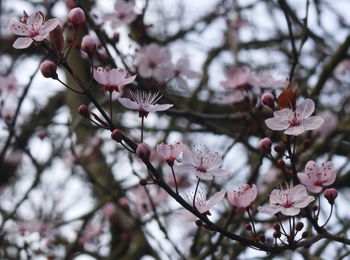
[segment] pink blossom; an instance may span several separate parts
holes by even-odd
[[[114,7],[115,11],[116,12],[108,13],[104,14],[102,18],[105,21],[111,21],[112,28],[116,28],[123,24],[129,24],[135,20],[137,16],[137,15],[134,11],[134,1],[116,0]]]
[[[16,78],[14,75],[10,74],[11,75],[4,76],[0,76],[0,94],[6,95],[11,94],[17,94],[17,93],[23,86],[19,84],[18,83]]]
[[[125,107],[129,109],[139,110],[139,117],[147,117],[148,113],[151,112],[163,111],[168,109],[174,105],[170,104],[156,104],[156,102],[163,96],[158,92],[157,92],[153,94],[149,92],[139,91],[130,91],[131,97],[132,95],[133,101],[128,98],[118,98],[118,101]]]
[[[200,188],[197,193],[195,199],[195,206],[197,210],[201,213],[205,213],[209,211],[209,209],[219,202],[224,198],[225,194],[225,190],[222,190],[216,193],[207,200],[207,193],[206,189],[202,188]],[[193,196],[189,198],[191,203],[193,200],[194,193]]]
[[[251,82],[256,85],[263,89],[272,89],[285,88],[289,83],[289,81],[287,80],[281,80],[277,79],[271,75],[264,71],[261,72],[257,73],[256,73],[252,75]]]
[[[295,110],[287,108],[277,111],[273,113],[274,117],[269,119],[265,120],[266,125],[272,130],[278,131],[281,130],[286,130],[283,132],[287,135],[293,135],[297,136],[306,131],[316,129],[322,125],[324,121],[321,117],[315,116],[311,116],[315,109],[315,105],[312,99],[305,99],[301,104],[297,106]]]
[[[338,118],[337,117],[334,113],[329,110],[326,110],[319,113],[317,115],[324,119],[325,122],[328,122],[325,124],[320,128],[316,129],[313,133],[313,134],[318,135],[316,134],[323,135],[327,135],[333,131],[337,126],[338,122]]]
[[[266,214],[273,215],[279,212],[287,216],[294,216],[300,213],[300,209],[305,208],[308,204],[314,200],[314,196],[308,196],[306,188],[302,185],[299,184],[291,188],[287,187],[285,190],[281,189],[275,189],[271,192],[270,197],[269,205],[263,206],[259,206],[258,209],[261,212]]]
[[[228,192],[228,199],[231,204],[235,206],[239,209],[245,209],[249,207],[255,200],[257,196],[257,189],[255,185],[251,185],[245,184],[244,185],[240,187],[238,191],[234,191]]]
[[[144,78],[149,78],[153,77],[159,82],[164,82],[169,79],[173,76],[173,72],[171,62],[171,56],[167,49],[156,44],[153,43],[140,49],[139,53],[136,57],[136,63],[140,76]]]
[[[92,242],[100,235],[101,231],[101,225],[97,224],[87,224],[83,230],[83,231],[81,235],[78,240],[79,243],[82,244]]]
[[[40,42],[44,40],[44,39],[48,37],[50,31],[54,30],[59,24],[59,20],[56,18],[50,19],[44,22],[44,15],[39,11],[29,16],[24,23],[14,20],[10,21],[9,27],[10,31],[15,34],[21,36],[27,36],[25,37],[20,37],[13,43],[13,47],[17,49],[23,49],[29,47],[33,41]]]
[[[304,173],[298,173],[297,175],[301,183],[305,186],[306,186],[307,190],[313,193],[318,193],[322,191],[322,188],[331,185],[335,180],[336,176],[336,172],[334,168],[333,163],[331,162],[322,163],[322,166],[320,167],[313,161],[308,161],[308,163],[306,164]]]
[[[105,217],[109,218],[113,216],[114,215],[115,215],[117,209],[116,208],[115,204],[111,202],[107,203],[101,208],[101,210],[102,212]]]
[[[131,83],[135,80],[136,76],[136,75],[131,76],[127,78],[127,71],[123,69],[111,69],[100,67],[96,69],[94,68],[93,78],[100,84],[103,85],[102,90],[111,92],[114,91],[121,92],[121,94],[124,90],[124,86]]]
[[[164,160],[170,165],[172,166],[177,157],[181,154],[183,145],[183,144],[178,142],[173,145],[166,144],[162,143],[158,145],[157,146],[157,153],[160,158]]]
[[[200,74],[194,71],[189,68],[189,63],[188,59],[182,58],[178,60],[178,61],[173,67],[174,78],[178,87],[185,89],[189,88],[188,87],[187,83],[184,78],[192,79],[199,78],[200,76]]]
[[[225,195],[225,191],[223,190],[220,191],[214,194],[207,200],[207,191],[205,187],[201,186],[198,190],[196,194],[195,201],[195,206],[196,208],[200,213],[210,215],[209,209],[211,208],[218,203],[223,199]],[[192,213],[187,210],[184,209],[179,211],[179,214],[183,216],[186,220],[190,221],[194,221],[197,219],[196,218]],[[188,203],[192,205],[193,201],[194,194],[190,194],[192,195],[188,195]]]
[[[139,186],[131,190],[127,193],[128,200],[130,201],[132,206],[134,206],[135,209],[137,214],[142,217],[143,216],[152,210],[152,203],[154,204],[156,206],[160,204],[165,201],[168,197],[168,194],[163,190],[153,185],[148,187],[147,188],[148,192],[147,192],[145,187],[141,186]],[[152,200],[151,204],[150,197]]]
[[[176,165],[176,169],[183,172],[187,172],[188,174],[195,173],[198,178],[206,180],[212,180],[214,176],[217,177],[223,177],[227,176],[231,173],[221,168],[222,163],[222,159],[218,152],[213,153],[209,153],[203,146],[194,147],[193,151],[189,151],[191,150],[186,146],[184,146],[183,151],[183,158],[184,164],[177,166]]]

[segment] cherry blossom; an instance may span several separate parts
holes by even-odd
[[[212,195],[207,201],[207,189],[203,186],[202,186],[198,188],[198,192],[196,193],[195,202],[195,207],[200,213],[210,215],[209,209],[220,202],[224,197],[225,195],[225,190],[221,190]],[[196,217],[190,212],[184,209],[177,212],[184,217],[189,221],[195,221]],[[194,194],[190,194],[189,196],[188,194],[188,201],[191,206],[194,199]]]
[[[159,82],[164,82],[172,77],[173,73],[171,61],[171,56],[167,49],[156,44],[153,43],[140,49],[139,53],[136,57],[136,63],[138,71],[141,77],[145,78],[149,78],[153,77]]]
[[[98,238],[98,237],[101,233],[102,230],[100,229],[102,228],[100,224],[87,224],[83,230],[81,235],[78,240],[79,243],[82,244],[93,242],[94,240]]]
[[[305,99],[301,104],[297,106],[295,110],[287,108],[277,111],[273,113],[274,117],[269,119],[265,120],[266,125],[272,130],[278,131],[281,130],[286,130],[283,132],[287,135],[294,135],[296,136],[301,134],[306,131],[316,129],[322,125],[324,121],[321,117],[315,116],[311,116],[315,109],[315,105],[313,100],[309,99]]]
[[[127,78],[127,71],[123,69],[117,69],[115,68],[111,69],[100,67],[96,68],[98,69],[94,68],[93,78],[100,84],[103,85],[102,90],[111,92],[113,91],[120,92],[124,92],[124,86],[131,83],[135,80],[136,76],[136,75],[131,76]]]
[[[178,60],[178,61],[173,67],[174,78],[176,82],[177,86],[183,89],[187,89],[188,87],[186,80],[184,78],[192,79],[199,78],[200,76],[200,74],[196,72],[191,70],[189,67],[189,63],[188,59],[182,58]]]
[[[322,191],[323,187],[325,187],[331,185],[335,180],[336,176],[336,172],[334,168],[333,163],[331,162],[322,163],[322,166],[320,167],[313,161],[308,161],[308,163],[306,164],[304,173],[299,172],[297,175],[301,183],[305,186],[306,186],[307,190],[313,193],[318,193]]]
[[[240,187],[238,191],[234,191],[228,192],[228,199],[230,203],[240,209],[245,209],[249,207],[255,200],[257,196],[257,190],[256,185],[254,185],[244,184],[244,185]]]
[[[170,165],[172,166],[177,157],[181,154],[182,150],[183,144],[179,142],[178,142],[173,145],[166,144],[162,143],[158,145],[157,146],[157,153],[160,158],[164,160]]]
[[[168,109],[174,105],[170,104],[156,104],[156,102],[163,96],[158,92],[157,92],[153,94],[149,92],[141,91],[130,91],[131,97],[132,95],[133,101],[128,98],[118,98],[118,101],[125,107],[129,109],[139,110],[139,117],[147,117],[148,113],[151,112],[163,111]]]
[[[285,190],[281,189],[275,189],[271,192],[270,197],[269,205],[263,206],[258,206],[258,211],[266,214],[273,215],[280,212],[284,215],[289,216],[294,216],[300,213],[300,209],[305,208],[308,204],[314,200],[314,197],[308,195],[305,186],[299,184],[291,188],[287,187]]]
[[[218,152],[213,153],[209,153],[203,146],[195,146],[192,152],[187,146],[184,146],[183,151],[183,155],[182,155],[184,163],[181,165],[177,165],[176,169],[183,172],[187,172],[188,174],[195,173],[197,178],[207,180],[212,180],[214,176],[217,177],[223,177],[227,176],[231,173],[221,168],[222,163],[222,159]]]
[[[50,19],[44,22],[44,15],[39,11],[34,14],[30,15],[24,22],[13,20],[10,22],[9,27],[10,31],[15,34],[21,36],[26,36],[18,38],[13,44],[13,47],[17,49],[23,49],[28,47],[34,42],[32,41],[39,42],[43,41],[43,40],[48,37],[50,31],[54,30],[59,24],[59,20],[56,18]]]
[[[0,76],[0,94],[2,94],[6,95],[11,94],[15,95],[23,86],[19,84],[18,83],[16,78],[14,75],[10,74],[11,75],[4,76]]]
[[[168,197],[168,194],[162,189],[160,189],[155,186],[151,186],[147,187],[148,193],[145,188],[146,187],[140,186],[139,186],[127,192],[127,197],[129,201],[135,210],[138,215],[142,217],[143,216],[149,212],[152,211],[152,204],[156,206],[160,204],[165,201]],[[152,200],[151,204],[150,197]]]
[[[117,210],[115,204],[111,202],[107,203],[101,208],[102,215],[103,214],[105,217],[110,218],[115,215],[115,214]]]
[[[111,24],[112,28],[116,28],[123,24],[129,24],[135,20],[137,16],[137,15],[134,11],[134,1],[117,0],[114,6],[115,12],[109,13],[104,14],[102,18],[105,21],[111,21]]]

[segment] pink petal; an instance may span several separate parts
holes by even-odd
[[[153,69],[152,69],[144,62],[143,62],[138,65],[138,73],[142,76],[140,77],[146,78],[150,78],[152,75]]]
[[[157,146],[157,152],[159,156],[163,159],[165,159],[169,158],[170,154],[170,150],[169,145],[162,143],[158,145]]]
[[[44,19],[44,17],[42,13],[38,11],[36,13],[29,16],[27,22],[28,27],[33,28],[35,30],[39,30],[41,27],[43,23]]]
[[[22,36],[27,36],[29,35],[29,31],[26,25],[22,23],[15,20],[11,20],[9,24],[9,30],[14,34]]]
[[[207,173],[205,173],[197,171],[196,174],[196,175],[199,179],[206,180],[212,180],[213,178],[213,176]]]
[[[131,76],[121,80],[120,84],[122,85],[126,85],[131,83],[135,80],[136,76],[136,75],[132,76]]]
[[[260,206],[256,209],[260,212],[263,213],[270,215],[274,215],[280,211],[280,208],[268,206],[268,205],[266,206]]]
[[[209,210],[211,207],[219,202],[224,198],[225,194],[225,190],[222,190],[216,193],[212,196],[210,198],[206,203],[206,204],[208,208],[207,210]]]
[[[309,160],[305,166],[305,173],[311,176],[315,176],[319,171],[319,167],[317,165],[314,161],[310,160],[310,162]]]
[[[314,112],[315,108],[315,104],[313,100],[309,99],[305,99],[301,104],[297,106],[296,111],[295,110],[298,119],[301,120],[307,118]]]
[[[163,111],[168,109],[174,105],[171,104],[157,104],[149,106],[150,107],[146,110],[149,112],[152,112]]]
[[[285,129],[284,134],[288,135],[292,135],[296,136],[301,134],[306,131],[305,127],[302,125],[297,126],[289,127],[286,131]]]
[[[323,123],[324,121],[324,119],[320,117],[316,116],[313,116],[303,120],[301,123],[301,125],[305,127],[306,130],[311,130],[319,128]]]
[[[182,156],[184,161],[189,164],[193,165],[195,164],[193,156],[193,154],[189,148],[187,147],[189,146],[184,145],[183,148],[183,152]]]
[[[275,131],[284,130],[288,128],[290,124],[289,123],[287,120],[283,121],[279,121],[281,120],[274,118],[270,118],[265,120],[265,124],[266,124],[268,128]]]
[[[207,172],[208,174],[218,177],[225,177],[231,174],[230,172],[220,168],[212,170],[211,170]]]
[[[107,85],[107,74],[105,70],[101,67],[96,68],[98,69],[94,69],[94,71],[93,76],[96,81],[100,84],[103,85]]]
[[[55,18],[51,19],[50,19],[45,22],[41,28],[40,31],[41,34],[45,34],[50,32],[56,28],[59,24],[59,19]]]
[[[32,44],[33,40],[32,38],[26,37],[21,37],[17,39],[16,40],[13,44],[13,47],[17,49],[24,49],[28,47]]]
[[[47,38],[48,37],[48,33],[44,34],[40,34],[34,37],[33,40],[39,42],[40,42]]]
[[[285,109],[280,110],[276,111],[273,113],[274,117],[275,118],[281,121],[289,120],[289,118],[293,115],[293,111],[290,109],[285,108]]]
[[[287,208],[281,207],[281,212],[283,215],[290,216],[294,216],[298,214],[299,214],[300,210],[301,209],[293,207]]]
[[[140,107],[141,106],[137,103],[133,101],[128,98],[118,98],[118,101],[125,107],[129,109],[134,109],[138,110]]]
[[[177,76],[179,77],[176,77],[176,83],[178,87],[182,89],[186,89],[186,90],[188,89],[188,85],[186,81],[181,77]]]

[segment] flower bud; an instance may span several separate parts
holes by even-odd
[[[278,144],[274,146],[274,150],[278,153],[281,153],[283,149],[281,145]]]
[[[145,179],[141,179],[140,178],[139,183],[141,186],[146,186],[147,184],[147,180]]]
[[[280,227],[279,223],[275,223],[274,222],[273,227],[276,231],[280,231]]]
[[[121,142],[122,140],[122,132],[118,129],[114,129],[111,134],[112,139],[116,141],[117,142]]]
[[[78,111],[79,114],[87,118],[90,118],[90,112],[87,106],[83,104],[79,106]]]
[[[333,188],[329,188],[324,191],[324,197],[328,200],[329,204],[333,205],[336,198],[338,194],[337,190]]]
[[[87,35],[82,38],[81,47],[81,49],[85,52],[90,56],[92,56],[95,52],[97,50],[98,44],[96,39],[89,35]]]
[[[264,234],[259,234],[259,239],[263,244],[265,242],[266,238]]]
[[[310,147],[311,143],[310,139],[305,139],[303,143],[304,148],[306,148]]]
[[[202,221],[198,219],[198,220],[195,221],[195,224],[199,227],[203,226],[203,222]]]
[[[151,149],[148,144],[144,143],[139,143],[141,144],[138,144],[136,151],[136,155],[143,160],[149,160],[151,153]]]
[[[281,232],[279,231],[275,231],[273,234],[274,239],[275,238],[277,238],[281,237]]]
[[[284,167],[285,166],[285,162],[281,159],[277,160],[277,165],[280,167]]]
[[[261,141],[260,139],[259,145],[262,151],[266,152],[267,153],[271,152],[271,148],[272,144],[271,139],[267,137],[263,138]]]
[[[304,239],[308,237],[309,235],[310,234],[306,231],[302,233],[302,238],[304,238]]]
[[[313,206],[312,204],[312,209],[313,211],[317,211],[318,210],[318,206],[314,204]]]
[[[84,24],[86,21],[85,13],[84,12],[81,8],[77,7],[69,11],[68,16],[68,21],[75,25],[77,25]]]
[[[246,223],[245,228],[247,231],[251,231],[252,229],[252,225],[251,224],[247,224]]]
[[[40,68],[40,70],[43,76],[47,78],[51,78],[55,79],[59,78],[58,77],[56,70],[57,72],[57,67],[55,63],[49,60],[45,60],[45,61],[41,63]]]
[[[264,93],[261,98],[261,102],[265,105],[271,108],[272,110],[275,106],[275,99],[273,95],[274,94],[268,93]]]
[[[297,231],[301,231],[302,230],[304,226],[303,222],[298,222],[296,225],[296,229]]]

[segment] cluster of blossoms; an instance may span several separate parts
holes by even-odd
[[[196,146],[192,149],[181,143],[176,143],[172,145],[162,143],[157,146],[156,150],[159,158],[171,168],[177,196],[179,196],[176,172],[196,176],[197,184],[195,191],[189,198],[194,210],[209,217],[211,208],[225,198],[226,190],[220,190],[207,199],[207,190],[199,187],[199,181],[211,181],[216,177],[230,177],[230,172],[221,168],[223,162],[222,157],[218,152],[211,153],[202,146]],[[327,162],[320,167],[312,160],[306,164],[304,172],[295,173],[295,180],[299,180],[300,184],[295,183],[283,188],[275,189],[270,193],[268,205],[257,207],[259,212],[271,215],[282,214],[286,216],[295,216],[316,199],[307,192],[316,194],[334,183],[337,174],[331,161]],[[199,74],[191,70],[187,59],[182,58],[174,65],[171,60],[171,55],[166,48],[153,43],[140,49],[136,57],[136,64],[138,76],[145,79],[152,78],[162,84],[174,79],[180,88],[187,88],[187,84],[184,78],[198,78]],[[137,110],[138,114],[142,121],[141,130],[141,143],[134,144],[136,148],[127,147],[123,142],[124,137],[119,129],[112,128],[84,105],[79,108],[80,113],[89,119],[91,115],[97,120],[96,125],[112,130],[112,138],[136,155],[146,163],[150,163],[151,149],[149,145],[143,142],[143,122],[150,112],[164,111],[172,107],[172,104],[157,104],[162,96],[159,92],[154,93],[137,90],[129,92],[132,99],[118,96],[118,102],[128,109]],[[223,103],[236,103],[252,96],[261,95],[265,89],[283,88],[288,82],[275,79],[269,75],[262,73],[258,74],[252,72],[247,68],[234,67],[227,71],[227,79],[220,84],[230,91]],[[324,120],[318,116],[311,116],[315,109],[315,103],[310,99],[306,99],[298,105],[289,104],[289,108],[284,107],[280,110],[274,110],[273,117],[265,120],[267,127],[274,131],[284,130],[284,134],[297,136],[307,131],[317,129],[322,125]],[[26,16],[19,22],[14,20],[9,24],[12,32],[23,37],[17,39],[14,44],[15,48],[27,48],[34,42],[41,42],[48,36],[49,32],[55,29],[59,23],[58,19],[51,19],[45,22],[42,12],[37,12],[30,16]],[[141,185],[129,192],[126,200],[140,217],[152,211],[154,207],[167,199],[167,193],[152,186],[149,190],[142,186],[159,182],[151,173],[148,167],[153,183],[146,180],[139,181]],[[93,78],[101,85],[104,92],[124,94],[126,85],[133,83],[137,75],[128,76],[128,72],[123,69],[98,67],[92,69]],[[235,191],[229,191],[227,195],[228,201],[238,210],[246,211],[253,222],[250,212],[258,194],[258,190],[255,184],[245,184]],[[116,12],[103,15],[104,20],[112,21],[112,27],[130,23],[136,19],[134,11],[134,3],[118,0],[115,6]],[[84,229],[78,242],[83,244],[94,240],[101,232],[101,227],[88,224]],[[58,80],[56,63],[50,62],[43,62],[40,68],[43,75]],[[85,36],[82,41],[81,48],[91,57],[98,47],[98,43],[90,37]],[[85,22],[85,15],[79,8],[71,11],[68,18],[71,23],[78,25]],[[260,145],[264,152],[271,154],[272,141],[268,138],[261,139]],[[105,217],[112,217],[116,210],[114,205],[105,205],[102,211]],[[335,189],[329,189],[324,192],[325,197],[332,204],[337,195]],[[263,103],[275,109],[273,94],[264,96]],[[77,153],[80,159],[95,152],[88,149]],[[98,141],[93,147],[100,146]],[[108,119],[112,120],[112,111]],[[290,159],[295,154],[289,154]],[[254,237],[256,235],[254,226]]]
[[[153,78],[160,83],[164,83],[171,80],[175,80],[176,84],[181,88],[185,89],[188,87],[186,82],[184,78],[192,79],[200,77],[200,74],[190,69],[189,62],[187,59],[183,58],[179,59],[175,65],[171,61],[171,54],[167,49],[156,44],[153,43],[140,49],[136,57],[136,62],[137,70],[139,74],[142,78]]]
[[[285,87],[288,82],[284,80],[277,80],[270,75],[264,72],[257,73],[253,72],[247,67],[239,67],[235,66],[227,69],[226,73],[227,79],[219,83],[226,89],[225,95],[217,101],[220,103],[225,104],[232,104],[244,101],[246,99],[252,100],[252,98],[260,95],[264,90],[271,89],[280,89]]]

